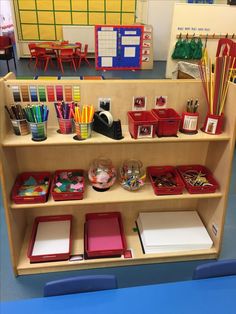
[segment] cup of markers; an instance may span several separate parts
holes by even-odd
[[[73,124],[74,110],[75,104],[73,103],[67,103],[61,102],[63,103],[54,103],[54,105],[58,119],[59,129],[57,132],[61,134],[69,134],[73,133]]]
[[[47,139],[47,123],[49,111],[46,105],[31,105],[33,106],[28,106],[23,109],[25,113],[31,132],[33,141],[43,141]]]
[[[73,109],[75,109],[74,114],[74,121],[76,133],[76,136],[73,138],[76,140],[84,140],[90,138],[92,133],[92,128],[94,112],[94,106],[92,105],[85,105],[82,107],[82,111],[78,106]]]
[[[21,135],[25,135],[29,134],[29,129],[26,118],[25,114],[20,104],[16,104],[18,105],[13,105],[9,107],[5,105],[5,108],[10,118],[14,134],[19,136]]]

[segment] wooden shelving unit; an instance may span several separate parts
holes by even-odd
[[[201,82],[193,80],[189,81],[147,80],[78,81],[68,80],[59,82],[51,80],[40,81],[26,80],[15,80],[13,74],[9,74],[4,79],[0,79],[0,93],[4,96],[0,98],[0,136],[1,141],[0,152],[1,159],[0,168],[4,204],[13,269],[16,275],[43,273],[47,272],[153,263],[186,260],[215,258],[219,255],[222,241],[235,139],[235,126],[236,112],[235,108],[236,94],[236,85],[230,83],[226,104],[224,132],[220,135],[214,136],[199,131],[197,135],[187,135],[179,133],[177,137],[142,139],[135,140],[130,137],[127,126],[127,111],[131,109],[133,96],[147,95],[148,110],[154,107],[155,95],[168,95],[168,104],[180,113],[183,111],[188,98],[199,98],[200,108],[201,125],[205,116],[204,96],[202,90]],[[87,181],[83,200],[55,202],[50,195],[48,202],[41,204],[13,204],[10,197],[11,190],[17,174],[26,171],[49,171],[53,172],[58,169],[69,169],[76,168],[88,170],[91,161],[101,155],[110,157],[117,169],[126,158],[133,158],[140,159],[146,167],[152,165],[170,165],[201,164],[209,167],[220,184],[220,188],[215,194],[190,194],[185,192],[181,195],[159,196],[155,195],[148,179],[142,190],[134,192],[129,192],[121,188],[118,181],[109,191],[102,193],[94,191]],[[11,126],[4,110],[4,104],[12,104],[11,86],[18,85],[70,85],[75,84],[80,87],[81,97],[81,103],[97,104],[100,97],[110,97],[112,101],[112,114],[115,119],[121,118],[124,139],[116,141],[93,132],[91,139],[80,142],[73,140],[73,135],[62,135],[57,133],[57,123],[52,102],[47,104],[49,108],[48,137],[46,141],[38,143],[33,142],[30,135],[20,137],[12,134]],[[27,254],[27,250],[33,222],[35,217],[46,215],[73,214],[73,241],[72,254],[83,254],[84,250],[83,233],[85,214],[89,212],[120,211],[122,216],[127,243],[133,254],[133,258],[106,258],[86,260],[74,262],[67,261],[30,264]],[[143,254],[138,234],[135,228],[135,222],[140,211],[164,211],[167,210],[197,210],[214,243],[212,249],[163,254]]]

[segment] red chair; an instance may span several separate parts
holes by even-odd
[[[69,41],[63,41],[62,40],[61,45],[65,45],[69,44]]]
[[[74,54],[74,59],[77,67],[80,57],[82,48],[82,44],[80,42],[76,42],[75,44],[76,46]]]
[[[57,58],[58,63],[60,67],[62,73],[64,73],[63,62],[70,62],[73,66],[75,71],[76,71],[76,67],[74,59],[73,49],[61,49],[60,52],[59,56]]]
[[[57,57],[57,54],[55,50],[53,49],[46,49],[46,54],[50,55],[55,58]],[[43,42],[43,44],[47,44],[52,46],[53,42]]]
[[[47,70],[49,61],[53,68],[52,58],[51,56],[46,54],[46,50],[45,48],[41,48],[37,47],[35,48],[36,54],[35,70],[39,65],[40,67],[41,63],[44,65],[44,73]]]
[[[9,66],[9,65],[8,61],[12,59],[14,60],[15,70],[16,68],[16,64],[15,60],[14,51],[11,40],[11,38],[7,36],[0,36],[0,60],[5,60],[7,63],[8,72],[10,71]]]
[[[88,44],[85,44],[84,49],[84,51],[81,51],[79,60],[78,64],[78,68],[80,68],[81,62],[84,60],[90,67],[90,64],[87,58],[88,50]]]
[[[29,43],[28,46],[30,54],[29,66],[31,62],[33,59],[36,59],[36,50],[35,50],[37,46],[35,43]]]

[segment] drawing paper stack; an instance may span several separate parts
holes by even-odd
[[[196,211],[176,211],[174,212],[147,212],[139,213],[137,223],[144,252],[148,254],[153,253],[161,253],[191,250],[207,249],[211,248],[213,242],[212,241],[209,235]]]

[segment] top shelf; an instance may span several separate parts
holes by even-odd
[[[24,136],[17,136],[10,132],[6,135],[3,141],[2,145],[5,147],[12,147],[35,146],[74,145],[82,145],[105,144],[128,144],[151,143],[159,143],[182,142],[188,142],[211,141],[226,141],[230,140],[230,136],[226,133],[223,133],[219,135],[213,135],[207,134],[201,131],[194,135],[189,135],[178,132],[177,137],[146,138],[134,139],[130,136],[127,125],[122,125],[122,131],[124,138],[121,140],[114,140],[103,135],[93,131],[91,138],[81,141],[74,140],[73,137],[75,134],[64,135],[57,133],[57,127],[48,128],[47,133],[47,140],[40,142],[35,142],[31,140],[31,134]]]

